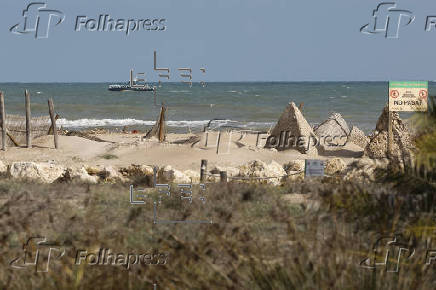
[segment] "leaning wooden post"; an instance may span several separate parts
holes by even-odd
[[[5,151],[6,149],[6,129],[5,112],[4,97],[3,92],[0,92],[0,108],[2,127],[2,150]]]
[[[29,90],[25,90],[25,98],[26,116],[26,142],[27,148],[32,148],[31,125],[31,118],[30,99],[30,95],[28,91]]]
[[[53,129],[52,125],[51,125],[47,134],[47,135],[51,135],[53,131]],[[60,116],[57,114],[56,113],[55,120],[59,119]],[[62,131],[62,128],[61,129]]]
[[[204,182],[205,180],[205,178],[207,170],[207,160],[203,159],[201,160],[200,177],[200,182]]]
[[[14,144],[15,146],[20,147],[20,145],[14,137],[8,132],[7,133],[7,128],[5,129],[6,133],[6,134]]]
[[[51,120],[52,125],[51,125],[53,129],[54,141],[55,148],[58,149],[58,138],[57,133],[56,120],[54,112],[54,109],[53,100],[50,98],[48,101],[49,112]]]
[[[261,132],[259,132],[257,133],[256,142],[256,148],[258,148],[259,141]]]
[[[217,145],[216,154],[219,154],[219,150],[221,138],[221,131],[219,131],[217,139]]]

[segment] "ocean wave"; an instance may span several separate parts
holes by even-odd
[[[63,119],[59,119],[56,123],[60,126],[67,128],[75,128],[98,127],[115,127],[119,126],[140,125],[145,125],[149,126],[154,124],[156,121],[148,121],[133,119],[83,119],[73,120]]]
[[[132,119],[81,119],[75,120],[61,119],[57,120],[57,126],[61,126],[65,128],[79,128],[102,127],[108,127],[139,126],[150,126],[154,125],[156,121],[150,120],[144,120]],[[247,128],[258,127],[269,127],[275,123],[263,122],[243,122],[231,120],[214,120],[211,125],[211,127],[216,128],[224,126],[231,126]],[[181,120],[179,121],[167,121],[167,126],[172,127],[191,127],[189,128],[199,127],[201,128],[207,125],[211,120]]]
[[[248,128],[257,127],[270,127],[275,125],[275,123],[273,122],[245,122],[247,123],[243,123],[239,126]]]

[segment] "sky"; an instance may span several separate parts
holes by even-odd
[[[136,72],[144,72],[148,81],[163,80],[153,68],[153,52],[157,51],[157,67],[170,69],[170,81],[181,81],[179,68],[191,68],[193,81],[221,82],[226,81],[344,81],[432,80],[436,80],[435,60],[436,28],[425,31],[427,16],[436,16],[436,2],[432,0],[404,0],[394,1],[398,9],[410,11],[416,19],[407,26],[407,17],[401,19],[398,38],[390,39],[385,37],[384,33],[366,34],[360,32],[360,28],[371,21],[373,10],[384,1],[362,0],[218,0],[85,0],[38,0],[32,1],[2,0],[0,4],[0,82],[107,82],[128,80],[130,68]],[[98,19],[100,15],[108,15],[114,19],[165,19],[165,31],[134,31],[127,35],[122,31],[89,31],[80,26],[81,31],[75,31],[77,17],[82,16],[84,20]],[[14,25],[23,23],[23,11],[31,2],[44,2],[47,8],[62,12],[65,17],[63,22],[56,26],[57,16],[52,16],[47,38],[35,39],[35,33],[17,34],[9,31]],[[46,19],[40,16],[40,25]],[[204,74],[199,68],[207,69]]]

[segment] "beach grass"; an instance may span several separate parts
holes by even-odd
[[[207,186],[207,203],[193,202],[193,207],[185,209],[182,216],[176,214],[178,203],[161,201],[158,220],[166,220],[175,217],[192,220],[204,217],[213,220],[212,224],[181,223],[177,224],[154,224],[153,199],[149,200],[143,205],[130,205],[129,200],[129,189],[123,184],[91,185],[62,183],[49,185],[18,182],[7,180],[0,181],[0,196],[2,204],[0,211],[1,236],[0,275],[0,289],[153,289],[154,282],[159,289],[431,289],[435,282],[435,265],[426,266],[426,241],[435,238],[436,231],[434,185],[408,182],[409,187],[397,186],[397,181],[404,177],[392,176],[387,173],[379,183],[365,184],[346,182],[339,183],[330,179],[306,181],[299,183],[287,183],[280,187],[261,184],[212,184]],[[415,249],[414,259],[402,259],[399,273],[386,272],[384,268],[369,269],[359,266],[364,259],[371,256],[373,244],[380,235],[390,236],[401,233],[406,241],[413,241]],[[8,266],[12,259],[23,255],[22,245],[27,239],[35,236],[44,237],[66,249],[65,256],[51,262],[48,273],[35,273],[34,266],[15,270]],[[120,253],[165,253],[167,257],[164,265],[131,265],[128,271],[124,265],[107,265],[75,264],[77,250],[98,251],[101,247]],[[305,204],[293,204],[284,201],[284,197],[296,192],[302,193],[308,198]],[[150,195],[158,202],[159,193],[151,188]]]

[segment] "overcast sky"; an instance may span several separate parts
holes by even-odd
[[[31,1],[11,0],[1,0],[0,8],[0,82],[97,82],[127,80],[129,68],[134,68],[136,72],[145,72],[148,80],[154,81],[158,79],[153,67],[153,50],[158,51],[158,67],[170,67],[170,81],[181,81],[177,68],[186,67],[192,68],[193,81],[301,81],[436,80],[435,58],[436,28],[429,32],[425,31],[427,16],[436,15],[436,2],[432,0],[407,0],[395,1],[398,9],[411,11],[416,18],[410,25],[401,24],[398,39],[386,39],[383,34],[368,35],[360,32],[360,28],[371,21],[372,11],[383,1],[363,0],[297,0],[125,0],[121,1],[107,0],[47,0],[47,8],[61,11],[65,16],[64,22],[56,26],[52,22],[48,39],[36,39],[32,33],[19,35],[8,31],[12,26],[23,22],[22,12]],[[100,14],[107,14],[114,19],[165,19],[166,31],[136,31],[127,36],[124,32],[74,31],[77,16],[85,16],[89,19],[98,19]],[[204,75],[200,70],[201,66],[207,68]]]

